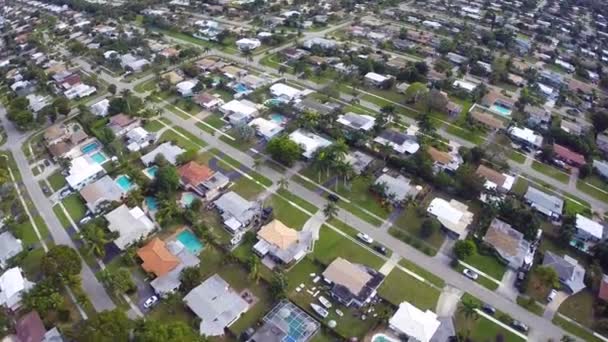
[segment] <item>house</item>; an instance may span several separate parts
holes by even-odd
[[[189,97],[193,96],[193,90],[196,86],[198,84],[198,80],[196,79],[189,79],[191,80],[187,80],[177,83],[176,86],[176,91],[183,97]]]
[[[129,53],[123,55],[119,57],[120,59],[120,64],[122,68],[132,70],[133,72],[137,72],[141,71],[144,67],[150,64],[151,63],[147,60],[143,58],[138,58],[133,55]]]
[[[243,38],[241,39],[240,39],[235,42],[239,50],[244,51],[250,51],[255,49],[261,46],[261,42],[259,39],[253,38]]]
[[[302,96],[304,92],[300,90],[284,84],[282,83],[276,83],[271,86],[269,90],[273,97],[283,99],[287,101],[291,101],[296,99]]]
[[[173,240],[167,243],[156,237],[149,242],[144,246],[137,250],[137,255],[142,261],[142,267],[148,274],[152,274],[154,278],[150,283],[156,294],[162,297],[175,292],[181,286],[181,273],[184,268],[197,266],[200,262],[200,259],[181,244]]]
[[[214,274],[192,290],[184,297],[184,301],[193,313],[201,320],[199,328],[200,334],[207,337],[216,336],[220,336],[224,334],[224,329],[228,327],[233,323],[244,313],[248,310],[249,305],[239,294],[232,290],[229,284],[217,274]]]
[[[450,172],[455,172],[460,166],[463,162],[463,160],[456,149],[450,151],[450,152],[441,151],[431,146],[427,150],[434,163],[434,168],[437,172],[440,170]]]
[[[364,82],[369,85],[377,87],[381,87],[387,83],[391,78],[392,77],[388,76],[381,75],[377,73],[372,72],[368,72],[364,77]]]
[[[193,101],[202,107],[208,110],[212,110],[218,107],[219,106],[224,104],[224,101],[219,96],[215,96],[206,92],[202,92],[197,94],[193,97]]]
[[[384,173],[378,177],[374,183],[375,184],[384,184],[385,188],[385,196],[390,199],[393,203],[398,204],[402,203],[407,199],[416,197],[421,188],[420,186],[411,186],[411,180],[407,178],[402,175],[398,175],[397,177],[392,176],[386,173]]]
[[[608,178],[608,162],[601,160],[596,159],[594,160],[593,161],[593,167],[596,172],[602,177],[605,179]]]
[[[35,114],[37,113],[46,107],[51,104],[51,97],[49,96],[44,96],[36,94],[27,94],[26,97],[28,101],[28,108]]]
[[[529,104],[527,104],[524,108],[523,112],[529,116],[527,121],[530,126],[534,127],[547,128],[551,121],[551,112],[543,107],[534,106]]]
[[[400,336],[405,335],[408,341],[426,342],[430,342],[441,324],[435,313],[429,310],[423,311],[408,302],[402,302],[396,312],[389,320],[389,328]]]
[[[45,339],[46,329],[42,320],[39,315],[36,311],[30,311],[18,319],[15,325],[15,330],[17,338],[19,342],[42,342],[46,341]]]
[[[251,89],[257,89],[269,83],[269,79],[249,74],[251,75],[247,75],[240,80],[240,83]]]
[[[564,146],[554,143],[553,145],[553,149],[555,157],[560,160],[574,167],[581,167],[586,165],[585,157],[581,154],[575,152]]]
[[[69,139],[70,133],[67,127],[63,124],[54,124],[45,130],[43,137],[45,142],[47,146],[49,146],[62,141]]]
[[[154,230],[155,226],[153,222],[149,219],[140,207],[128,208],[126,204],[123,204],[104,216],[108,223],[108,229],[112,232],[118,233],[118,237],[114,240],[114,244],[121,250],[124,250],[131,245],[146,237]]]
[[[335,48],[339,45],[337,41],[318,37],[314,37],[307,40],[302,43],[303,48],[310,50],[314,47],[318,47],[324,50],[330,50]]]
[[[110,176],[106,175],[96,181],[85,186],[80,190],[80,194],[85,201],[87,208],[93,213],[97,213],[103,210],[112,202],[116,202],[120,201],[125,193],[121,187]]]
[[[321,103],[309,98],[304,98],[299,102],[294,105],[294,108],[301,112],[305,112],[307,111],[315,113],[322,115],[328,115],[340,109],[340,105],[332,103]]]
[[[239,232],[250,224],[259,212],[259,206],[254,202],[246,200],[236,193],[231,191],[224,194],[214,201],[213,203],[215,207],[219,212],[222,217],[224,225],[230,232],[234,234]]]
[[[576,214],[576,224],[575,222],[576,231],[570,244],[576,248],[586,253],[590,253],[593,246],[603,240],[605,235],[604,232],[605,228],[602,224],[579,214]]]
[[[354,264],[345,259],[338,257],[328,265],[322,274],[324,281],[331,285],[331,296],[343,305],[347,307],[353,306],[356,307],[361,307],[372,300],[377,295],[377,290],[384,279],[384,275],[361,264]]]
[[[517,142],[525,145],[532,148],[540,148],[542,145],[543,139],[542,135],[536,133],[532,130],[526,127],[524,128],[520,128],[516,126],[513,126],[508,129],[509,134],[513,140]]]
[[[462,65],[468,63],[468,58],[464,56],[452,52],[448,52],[446,56],[447,59],[454,64],[458,65]]]
[[[302,49],[292,48],[287,48],[285,49],[284,49],[279,52],[281,56],[287,60],[288,62],[293,61],[299,60],[311,54],[307,51]]]
[[[385,146],[389,146],[396,152],[402,154],[414,154],[419,150],[420,146],[417,141],[415,134],[407,134],[412,132],[403,133],[388,129],[380,133],[380,135],[375,138],[374,142]]]
[[[292,318],[297,317],[298,323],[298,337],[297,342],[307,342],[311,340],[320,328],[320,323],[299,307],[287,300],[283,300],[274,307],[269,312],[262,320],[261,325],[250,338],[248,342],[283,342],[289,340],[293,335],[293,331],[292,326],[293,322]]]
[[[96,104],[91,105],[90,109],[93,114],[100,117],[106,117],[108,114],[109,105],[109,101],[108,99],[104,99],[100,101],[95,103]]]
[[[224,63],[217,59],[207,57],[202,59],[195,62],[196,66],[202,71],[213,71],[220,68],[224,66]]]
[[[157,139],[155,133],[151,133],[146,130],[142,127],[136,127],[126,132],[127,148],[129,151],[134,152],[139,151],[147,147]]]
[[[530,265],[533,261],[533,254],[530,253],[530,242],[524,239],[524,235],[505,222],[497,218],[494,218],[491,223],[483,239],[484,243],[492,247],[503,262],[513,269],[516,270],[524,265]]]
[[[427,209],[427,213],[435,217],[448,232],[459,239],[465,238],[466,236],[467,227],[472,223],[474,214],[468,210],[468,206],[454,199],[449,202],[441,198],[437,197],[432,200]]]
[[[575,135],[577,136],[581,136],[585,130],[585,129],[580,123],[573,121],[565,120],[561,120],[560,125],[560,129],[569,134]]]
[[[298,144],[303,150],[302,154],[304,158],[308,159],[312,158],[316,151],[320,149],[331,145],[332,142],[320,136],[308,131],[301,129],[297,129],[296,131],[292,132],[289,136],[290,139]]]
[[[0,234],[0,269],[4,269],[7,266],[10,259],[23,251],[23,246],[21,240],[15,238],[10,231],[5,231]]]
[[[122,113],[110,117],[109,122],[107,125],[114,133],[117,136],[122,136],[132,129],[141,125],[139,118],[129,116]]]
[[[256,106],[253,102],[246,100],[237,100],[235,99],[221,106],[220,106],[219,110],[227,116],[228,116],[228,120],[231,124],[236,126],[245,124],[251,120],[254,117],[258,116],[259,112]]]
[[[258,241],[253,247],[253,251],[264,260],[261,261],[266,265],[273,266],[277,264],[282,265],[286,265],[300,261],[306,254],[309,249],[312,245],[312,234],[309,232],[300,232],[288,227],[279,220],[275,219],[262,227],[257,233]]]
[[[228,186],[230,182],[229,178],[219,172],[215,172],[208,167],[197,163],[198,162],[191,161],[179,167],[177,171],[180,176],[180,184],[185,190],[192,191],[209,201],[215,198],[219,195],[221,190]]]
[[[375,159],[371,156],[359,151],[351,151],[345,155],[345,159],[344,162],[350,164],[354,172],[358,175],[362,174],[367,168]]]
[[[505,173],[501,173],[495,170],[484,165],[479,165],[475,173],[486,180],[484,187],[489,190],[490,189],[494,189],[500,192],[506,193],[510,191],[515,181],[515,177],[512,176]]]
[[[77,98],[83,98],[91,95],[96,92],[96,87],[80,83],[69,89],[64,92],[64,96],[69,99],[71,100]]]
[[[516,101],[513,99],[503,95],[499,92],[495,90],[491,90],[482,98],[481,103],[483,106],[487,107],[489,111],[497,115],[504,117],[510,117]]]
[[[165,80],[171,84],[171,85],[175,85],[180,83],[180,82],[184,81],[184,79],[181,75],[174,71],[170,71],[162,75],[161,78]]]
[[[584,283],[585,268],[579,264],[577,260],[567,255],[561,257],[550,251],[546,251],[543,260],[543,266],[553,268],[558,275],[559,280],[565,290],[573,294],[578,293],[586,287]]]
[[[606,156],[608,153],[608,130],[607,130],[596,135],[596,144],[599,150],[603,152]]]
[[[533,208],[552,219],[560,219],[561,217],[564,205],[564,201],[560,198],[546,193],[531,186],[530,186],[524,196],[525,201]]]
[[[105,169],[98,163],[94,161],[88,156],[81,156],[71,160],[67,178],[65,179],[70,187],[75,190],[79,190],[88,184],[106,174]]]
[[[475,108],[470,111],[470,118],[477,123],[481,124],[487,128],[493,130],[501,130],[506,128],[505,122],[494,115],[486,112],[479,107],[475,106]]]
[[[185,150],[178,146],[174,145],[170,142],[166,142],[156,147],[154,150],[153,150],[141,157],[140,159],[145,166],[149,166],[153,164],[155,160],[158,155],[162,155],[170,164],[175,165],[176,163],[177,157],[185,152]]]
[[[242,78],[248,74],[248,70],[242,69],[232,65],[224,66],[221,70],[224,76],[225,76],[233,80]]]
[[[455,80],[453,83],[453,87],[457,89],[461,89],[469,93],[473,92],[477,87],[478,85],[474,83],[463,80]]]
[[[374,127],[375,123],[375,118],[371,116],[367,115],[363,115],[350,112],[346,112],[348,113],[338,116],[337,122],[341,124],[347,128],[355,131],[360,130],[366,132],[370,131]]]
[[[256,134],[261,137],[268,141],[278,134],[283,131],[283,127],[275,121],[259,117],[250,121],[248,125],[252,127],[256,130]]]
[[[10,310],[15,311],[21,307],[21,303],[22,295],[30,290],[35,285],[25,278],[23,271],[20,267],[15,267],[5,271],[0,277],[0,306],[4,306]]]

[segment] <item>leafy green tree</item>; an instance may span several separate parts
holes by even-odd
[[[49,279],[38,282],[32,289],[22,295],[22,305],[29,310],[36,310],[43,316],[50,312],[59,310],[64,305],[64,299],[50,279]]]
[[[120,309],[115,309],[111,311],[104,311],[97,314],[84,321],[80,329],[75,330],[75,339],[79,341],[98,342],[107,342],[128,341],[130,336],[130,332],[134,326],[134,322],[128,318],[125,312]]]
[[[441,226],[440,222],[437,219],[433,218],[428,218],[423,221],[420,232],[420,236],[425,239],[428,238],[440,230]]]
[[[197,150],[193,149],[188,149],[183,153],[178,156],[177,155],[176,161],[179,165],[187,163],[194,160],[198,154]]]
[[[477,311],[479,308],[479,304],[476,303],[471,300],[463,300],[460,305],[458,310],[462,313],[465,318],[468,319],[474,320],[478,319],[479,315]]]
[[[268,143],[266,147],[266,151],[270,154],[273,159],[287,166],[292,166],[295,161],[300,157],[302,150],[300,146],[286,135],[284,135],[271,139]]]
[[[57,113],[63,115],[68,115],[71,110],[70,103],[68,99],[64,97],[59,97],[53,101],[52,106]]]
[[[327,202],[323,209],[323,213],[327,220],[330,220],[336,217],[338,213],[339,209],[333,201],[327,201]]]
[[[168,341],[177,342],[202,342],[206,340],[187,323],[178,320],[165,322],[152,319],[146,319],[138,322],[136,327],[134,330],[134,342],[164,342]]]
[[[188,267],[183,269],[180,274],[181,288],[183,291],[188,292],[201,283],[203,279],[203,273],[199,267],[195,266],[193,267]]]
[[[288,284],[287,279],[282,272],[276,272],[274,275],[270,285],[270,290],[274,298],[278,299],[282,299],[286,297],[287,293]]]
[[[114,271],[107,269],[102,270],[99,274],[100,279],[104,285],[112,291],[116,296],[121,295],[127,292],[133,291],[136,287],[135,283],[131,275],[130,271],[126,268],[120,268]]]
[[[165,165],[159,166],[156,177],[154,182],[154,186],[157,192],[164,194],[168,197],[172,194],[178,189],[179,185],[179,175],[175,166],[168,163]]]
[[[539,281],[541,286],[549,288],[559,288],[560,286],[558,273],[553,268],[545,266],[540,266],[535,268],[534,274]]]
[[[455,243],[454,248],[454,253],[456,257],[460,260],[463,260],[467,258],[476,254],[477,253],[477,249],[475,243],[471,240],[468,239],[464,240],[460,240]]]
[[[80,274],[82,267],[81,260],[75,249],[68,246],[62,245],[54,245],[45,255],[41,261],[41,267],[44,274],[50,278],[65,284],[72,280],[71,278]]]
[[[84,225],[79,234],[80,238],[85,242],[88,253],[96,255],[98,257],[103,258],[105,255],[105,245],[111,241],[111,240],[105,230],[94,222]]]

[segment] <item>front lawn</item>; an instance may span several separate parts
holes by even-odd
[[[428,245],[436,250],[438,250],[444,242],[445,238],[443,234],[440,230],[435,231],[428,237],[424,238],[421,234],[422,223],[426,217],[419,215],[417,207],[411,205],[404,209],[402,214],[397,219],[393,225],[393,229],[401,230],[408,234],[413,238],[421,241],[421,243]]]
[[[47,181],[52,189],[55,192],[61,189],[67,185],[67,182],[64,176],[62,175],[60,170],[58,170],[53,173],[47,178]]]
[[[70,227],[72,225],[71,224],[67,217],[62,209],[59,204],[57,204],[53,206],[53,210],[55,215],[58,219],[64,228]]]
[[[317,212],[318,211],[318,207],[286,190],[284,189],[279,189],[276,193],[282,196],[289,201],[293,202],[307,211],[313,214]]]
[[[436,275],[421,267],[406,259],[399,260],[399,265],[400,265],[415,273],[436,286],[442,289],[445,285],[445,281],[443,279]]]
[[[569,175],[566,173],[552,166],[539,162],[535,160],[532,164],[532,169],[533,169],[547,176],[551,177],[560,182],[568,184],[569,179]]]
[[[75,222],[79,222],[86,214],[87,210],[88,210],[82,197],[78,194],[72,194],[64,199],[62,202],[66,209],[68,213]]]
[[[569,297],[560,306],[558,312],[569,318],[570,318],[585,326],[590,327],[594,324],[593,307],[596,297],[590,289],[585,289],[580,292]]]
[[[353,263],[358,263],[366,265],[373,268],[378,269],[383,265],[385,261],[364,247],[357,244],[357,243],[342,235],[325,225],[323,225],[320,230],[319,240],[315,244],[315,248],[313,254],[316,259],[326,266],[339,256]]]
[[[265,201],[265,206],[271,206],[273,209],[273,213],[274,217],[289,227],[300,231],[310,216],[297,208],[293,206],[287,201],[280,197],[274,194]]]
[[[558,315],[556,315],[552,321],[556,325],[560,327],[571,334],[578,337],[587,342],[603,342],[605,341],[593,335],[592,331],[588,330],[583,327],[578,325],[563,318]]]
[[[157,132],[166,127],[164,124],[157,120],[150,120],[144,125],[144,129],[145,129],[150,132]]]
[[[484,255],[477,253],[465,259],[464,262],[470,265],[487,274],[500,282],[506,270],[506,266],[502,263],[495,257],[491,255]]]
[[[454,323],[457,333],[462,334],[472,341],[499,341],[499,337],[499,335],[503,337],[500,341],[509,342],[520,342],[524,340],[510,331],[503,328],[497,324],[485,318],[480,316],[475,319],[473,317],[467,318],[459,308],[455,316]]]
[[[400,269],[394,268],[385,279],[378,291],[380,296],[391,303],[397,306],[404,301],[409,302],[422,310],[430,309],[435,312],[440,293],[438,290],[418,280]]]
[[[139,83],[134,87],[135,92],[142,93],[143,93],[156,90],[156,86],[157,82],[155,78]]]
[[[173,127],[165,131],[160,137],[159,142],[162,143],[168,141],[170,141],[183,148],[183,149],[190,150],[188,149],[198,150],[205,145],[200,145],[195,142],[188,139],[180,135],[175,131]]]
[[[608,192],[605,191],[599,188],[593,186],[582,180],[578,180],[576,185],[578,189],[591,196],[599,200],[606,202],[608,202]]]
[[[518,296],[516,300],[517,304],[523,307],[527,310],[539,316],[542,316],[544,312],[544,308],[533,299],[531,298],[527,298],[523,296]]]

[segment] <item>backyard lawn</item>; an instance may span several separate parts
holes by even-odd
[[[315,244],[315,248],[313,254],[316,259],[323,264],[328,265],[337,257],[341,257],[353,263],[358,263],[366,265],[373,268],[378,269],[384,264],[384,260],[370,251],[325,225],[320,228],[320,235],[319,239]]]
[[[62,175],[60,170],[59,170],[57,171],[56,171],[47,178],[47,181],[52,189],[55,192],[67,185],[66,178]]]
[[[525,179],[521,177],[517,177],[517,179],[514,185],[511,190],[514,193],[518,195],[523,196],[526,192],[528,188],[529,184],[529,182]]]
[[[437,302],[439,298],[440,291],[420,281],[403,271],[396,268],[388,274],[378,291],[379,295],[391,303],[398,306],[402,301],[407,301],[422,310],[430,309],[435,312]]]
[[[545,175],[553,178],[563,183],[568,183],[569,179],[569,174],[566,173],[554,167],[537,161],[533,161],[532,166],[533,169]]]
[[[273,213],[274,217],[289,227],[300,231],[310,216],[297,208],[293,206],[286,200],[274,194],[266,200],[265,206],[271,206],[273,209]]]

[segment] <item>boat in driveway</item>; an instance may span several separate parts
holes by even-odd
[[[332,306],[331,302],[326,298],[322,296],[319,296],[318,300],[325,308],[330,309]]]
[[[315,312],[316,313],[323,318],[325,318],[329,315],[328,311],[321,306],[313,303],[309,305],[311,306],[311,307]]]

